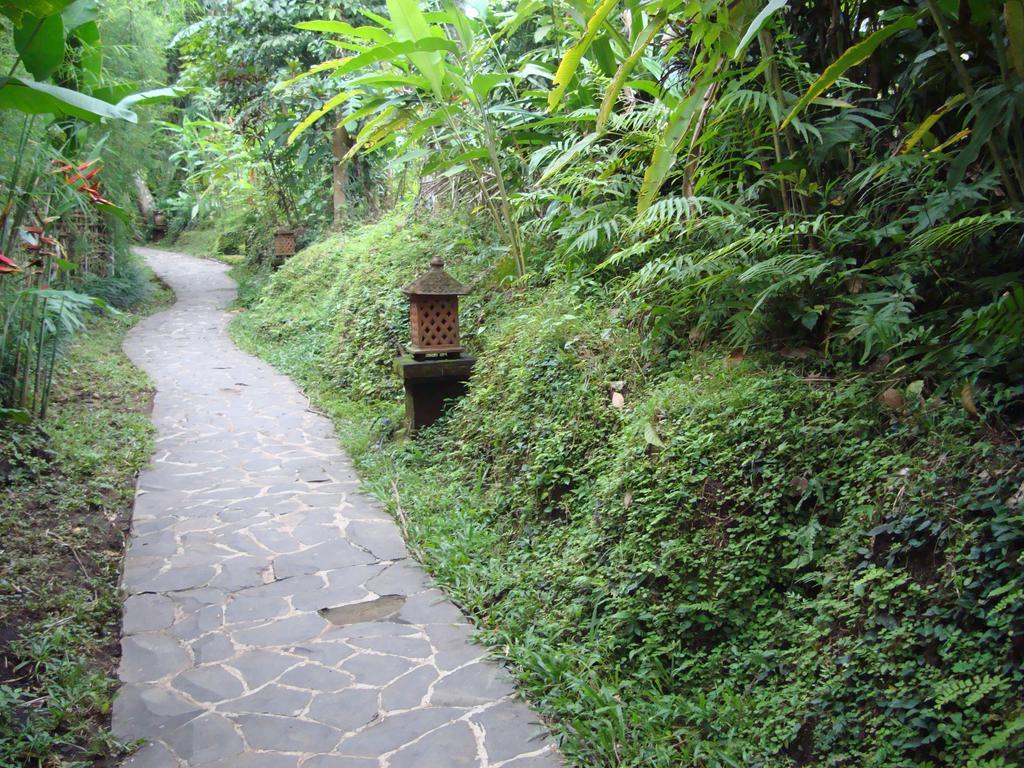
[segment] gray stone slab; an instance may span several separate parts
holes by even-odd
[[[116,736],[126,741],[157,738],[173,731],[180,726],[203,714],[204,709],[186,700],[176,693],[161,687],[126,684],[119,691],[113,705],[113,731]]]
[[[218,707],[218,711],[229,713],[269,714],[290,717],[298,716],[309,704],[313,696],[309,690],[300,690],[273,684],[269,684],[255,692],[222,704]]]
[[[241,715],[234,717],[235,722],[239,725],[249,745],[258,750],[278,752],[298,752],[303,753],[332,751],[342,737],[340,732],[323,724],[300,720],[290,717],[282,717],[266,715]]]
[[[471,720],[484,730],[484,743],[489,760],[493,762],[509,760],[528,752],[543,748],[547,732],[539,718],[525,703],[515,700],[507,700],[473,715]]]
[[[222,716],[211,713],[207,713],[190,721],[165,737],[165,741],[173,750],[175,754],[190,766],[199,766],[238,755],[244,750],[245,744],[231,722]]]
[[[254,690],[277,678],[288,669],[301,663],[301,659],[291,655],[262,649],[245,652],[232,659],[228,660],[225,664],[240,673],[249,689]]]
[[[315,755],[303,761],[300,768],[379,768],[379,762],[375,759],[350,757],[335,755]]]
[[[284,673],[278,680],[283,685],[314,691],[332,692],[341,690],[352,685],[354,678],[350,675],[320,664],[309,663],[298,666]]]
[[[427,659],[432,655],[433,649],[428,640],[423,637],[403,635],[379,635],[373,636],[352,638],[349,643],[358,648],[385,654],[400,656],[411,659]]]
[[[145,633],[137,635],[127,636],[122,639],[122,655],[119,668],[119,677],[126,682],[137,682],[156,681],[166,676],[180,672],[187,668],[191,663],[187,652],[175,639],[164,633]]]
[[[230,659],[237,653],[234,645],[226,635],[220,634],[211,634],[195,640],[191,645],[192,652],[196,663],[203,664]]]
[[[344,661],[339,669],[352,675],[357,684],[369,685],[381,687],[386,685],[416,666],[416,662],[412,660],[394,656],[359,654]]]
[[[404,710],[422,706],[430,690],[430,685],[438,679],[439,673],[433,666],[421,666],[396,679],[381,691],[381,705],[383,710],[387,711]]]
[[[171,592],[200,587],[206,585],[216,574],[216,568],[212,565],[181,565],[165,572],[146,576],[131,577],[131,572],[126,569],[125,582],[126,587],[133,593],[148,592]]]
[[[518,758],[503,764],[501,768],[563,768],[564,763],[558,753],[552,748],[542,754]]]
[[[423,708],[403,713],[388,715],[366,728],[344,739],[336,751],[350,756],[376,757],[396,750],[412,742],[421,736],[454,721],[464,714],[463,710],[447,708]],[[474,747],[473,754],[477,753]]]
[[[123,630],[125,634],[131,634],[168,628],[174,623],[175,613],[175,604],[171,599],[163,595],[155,594],[130,595],[125,601],[123,619]]]
[[[400,561],[389,565],[377,576],[366,581],[366,587],[379,595],[390,594],[413,595],[428,589],[432,586],[431,580],[419,566],[406,561]]]
[[[123,762],[124,768],[182,768],[182,764],[165,745],[158,743],[151,743],[143,746]]]
[[[238,677],[221,666],[204,666],[187,670],[174,678],[171,682],[171,687],[175,690],[185,694],[194,700],[200,702],[216,702],[236,698],[244,693],[245,689]]]
[[[457,607],[451,603],[440,589],[432,588],[407,597],[405,603],[400,612],[401,619],[414,624],[447,624],[465,622],[465,617]]]
[[[232,631],[232,639],[236,644],[260,647],[286,646],[314,639],[320,635],[327,628],[328,623],[316,613],[292,616],[275,620],[256,626]]]
[[[298,768],[300,756],[277,753],[257,753],[247,752],[227,759],[218,761],[202,768]]]
[[[408,553],[404,540],[391,520],[376,522],[357,520],[350,523],[346,529],[346,535],[352,542],[374,554],[379,560],[395,560],[408,557]]]
[[[509,674],[492,662],[476,662],[455,670],[442,677],[434,686],[430,702],[437,706],[471,707],[501,699],[511,695],[516,691]]]
[[[308,717],[331,726],[345,732],[353,731],[368,724],[378,716],[378,696],[376,690],[365,688],[360,689],[351,689],[335,693],[325,693],[315,696],[309,708]]]
[[[481,765],[476,752],[476,742],[472,730],[465,722],[457,722],[429,733],[403,748],[389,759],[389,768],[475,768]]]
[[[473,661],[486,657],[487,653],[486,649],[472,641],[473,631],[471,626],[463,622],[454,624],[432,624],[425,628],[428,638],[435,650],[434,663],[441,671],[450,671]]]
[[[291,653],[322,665],[334,668],[339,667],[342,662],[355,655],[357,651],[342,641],[338,640],[327,639],[295,646],[290,649]]]
[[[283,616],[289,613],[291,608],[288,600],[283,597],[255,596],[247,596],[243,594],[232,597],[228,603],[225,612],[225,624],[231,624],[245,622],[263,621]]]
[[[376,558],[344,540],[322,543],[297,552],[281,555],[273,560],[274,573],[279,578],[303,575],[349,566],[367,564],[375,562]]]

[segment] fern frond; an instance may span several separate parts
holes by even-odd
[[[987,213],[976,216],[963,217],[955,221],[933,227],[916,237],[910,244],[910,251],[918,251],[929,248],[949,248],[961,246],[966,242],[1003,226],[1024,224],[1024,218],[1007,211],[996,213]]]

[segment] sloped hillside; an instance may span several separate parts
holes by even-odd
[[[655,347],[639,330],[636,311],[584,275],[550,275],[516,287],[502,287],[486,242],[468,224],[397,214],[310,247],[273,275],[244,275],[248,310],[235,321],[237,339],[304,383],[315,404],[333,414],[370,487],[400,520],[420,557],[479,625],[487,642],[511,663],[529,694],[554,720],[574,765],[701,765],[1010,766],[1024,761],[1024,670],[1023,469],[1019,445],[985,419],[983,392],[972,403],[934,395],[925,381],[902,382],[886,371],[827,365],[810,349],[742,354],[693,341]],[[466,337],[479,360],[468,397],[442,422],[413,441],[402,439],[400,388],[390,362],[407,331],[401,287],[438,251],[475,290],[462,310]]]

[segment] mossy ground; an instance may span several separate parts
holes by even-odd
[[[1011,766],[1024,761],[1024,516],[1024,470],[1019,442],[923,387],[879,372],[837,367],[813,355],[795,362],[764,352],[743,357],[712,346],[651,348],[640,321],[604,287],[580,276],[554,277],[508,289],[496,277],[489,241],[467,224],[398,214],[307,248],[274,275],[241,273],[243,313],[233,327],[239,341],[300,381],[315,403],[333,416],[369,487],[399,518],[414,550],[514,669],[541,712],[551,716],[572,764],[611,766]],[[389,364],[407,329],[401,287],[439,250],[457,277],[476,286],[463,311],[464,333],[478,360],[470,393],[442,422],[412,440],[401,439],[401,390]],[[897,388],[905,404],[887,409],[878,394]]]
[[[153,453],[153,432],[148,416],[153,392],[145,375],[131,364],[120,349],[125,335],[140,317],[171,300],[169,291],[157,289],[146,306],[114,316],[93,318],[59,363],[48,419],[34,427],[0,432],[0,472],[4,473],[0,496],[0,712],[0,766],[105,766],[122,748],[107,732],[119,649],[121,602],[117,583],[134,492],[135,476]]]

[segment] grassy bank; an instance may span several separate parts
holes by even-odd
[[[152,392],[148,379],[122,354],[121,343],[131,327],[143,314],[171,301],[169,292],[158,289],[142,309],[113,316],[93,319],[59,364],[49,419],[35,427],[0,431],[0,563],[0,766],[101,766],[121,749],[107,731],[119,646],[121,605],[117,583],[134,492],[135,477],[153,452],[153,433],[148,417]]]
[[[513,289],[501,287],[486,238],[458,221],[409,221],[399,214],[308,248],[271,277],[244,283],[244,313],[233,325],[239,342],[298,379],[316,404],[333,416],[369,487],[401,519],[414,550],[479,626],[483,638],[505,657],[540,710],[551,717],[574,766],[1011,766],[1024,761],[1024,516],[1024,469],[1018,437],[1002,428],[983,391],[967,409],[958,399],[938,397],[932,382],[830,363],[812,350],[738,353],[700,342],[652,347],[635,312],[614,293],[582,275],[552,275]],[[469,394],[448,418],[413,441],[400,440],[401,391],[389,363],[407,332],[401,287],[437,252],[446,257],[454,274],[475,287],[463,310],[463,332],[479,361]]]

